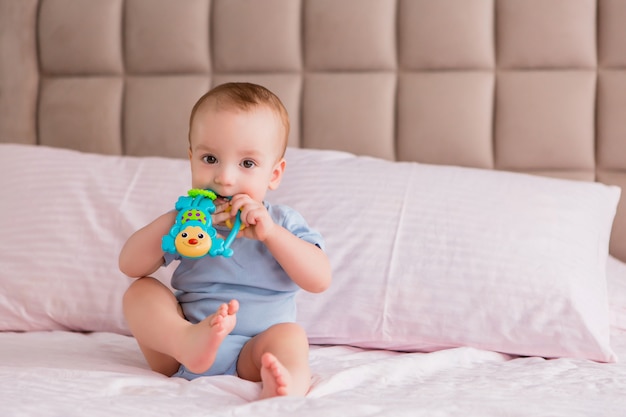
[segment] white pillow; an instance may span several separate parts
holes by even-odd
[[[298,299],[299,318],[313,342],[413,351],[427,351],[458,346],[470,346],[515,354],[551,357],[566,356],[612,362],[615,358],[609,344],[609,318],[605,273],[609,235],[620,189],[603,185],[473,169],[390,162],[337,152],[289,149],[286,174],[279,190],[269,194],[268,200],[287,204],[301,211],[310,224],[322,231],[334,272],[333,286],[324,294],[301,293]],[[128,332],[121,311],[121,298],[130,280],[117,271],[117,255],[128,235],[167,209],[189,188],[189,168],[186,160],[105,156],[41,147],[0,144],[0,330],[32,330],[59,329]],[[172,270],[160,271],[159,278],[166,282]]]

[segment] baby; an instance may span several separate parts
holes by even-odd
[[[323,237],[310,228],[299,213],[289,207],[265,203],[266,192],[279,186],[286,164],[284,157],[289,131],[288,115],[280,100],[266,88],[251,83],[228,83],[215,87],[198,100],[191,112],[189,134],[189,156],[193,188],[213,190],[217,195],[212,221],[220,234],[225,235],[230,231],[223,225],[239,212],[244,227],[232,244],[233,257],[180,258],[161,250],[161,240],[175,222],[176,211],[165,213],[132,235],[125,244],[120,254],[119,265],[122,272],[136,279],[126,292],[123,302],[125,318],[150,367],[161,374],[189,379],[207,375],[236,375],[246,380],[262,382],[261,398],[289,395],[304,396],[310,388],[307,335],[295,321],[295,294],[300,288],[310,292],[323,292],[331,283],[331,267],[323,249]],[[150,274],[175,259],[181,260],[172,277],[172,287],[178,291],[174,294]]]

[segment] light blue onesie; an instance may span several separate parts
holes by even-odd
[[[237,299],[240,305],[235,328],[225,339],[219,348],[214,365],[203,374],[192,373],[181,365],[178,372],[173,375],[191,380],[200,376],[235,374],[238,356],[244,344],[251,338],[275,324],[296,321],[295,294],[299,288],[288,276],[263,244],[258,241],[238,237],[231,246],[235,254],[230,258],[206,256],[198,259],[190,259],[166,253],[165,257],[166,265],[176,258],[182,261],[173,274],[171,284],[177,291],[176,296],[188,321],[196,323],[215,312],[222,303],[227,303],[232,299]],[[284,205],[272,205],[264,203],[275,223],[282,226],[298,237],[323,249],[324,243],[321,234],[309,228],[304,218],[296,211]],[[217,228],[221,235],[226,236],[230,230]]]

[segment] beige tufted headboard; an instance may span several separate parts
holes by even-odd
[[[213,85],[232,80],[248,80],[266,85],[282,98],[292,117],[291,146],[338,149],[390,159],[512,170],[616,184],[626,188],[626,0],[147,0],[0,0],[0,141],[57,146],[110,154],[185,156],[188,115],[194,101]],[[613,234],[611,252],[626,261],[626,199],[623,195]]]

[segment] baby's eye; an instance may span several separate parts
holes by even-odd
[[[215,156],[211,155],[207,155],[202,158],[205,163],[209,164],[213,164],[217,163],[217,159]]]
[[[250,160],[243,160],[241,164],[242,167],[247,168],[252,168],[257,165],[256,164],[254,161]]]

